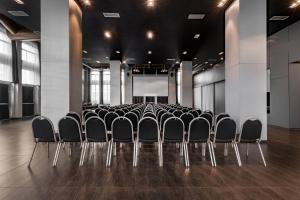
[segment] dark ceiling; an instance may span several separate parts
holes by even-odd
[[[88,53],[83,55],[86,63],[93,65],[101,65],[95,61],[103,63],[108,63],[109,59],[127,60],[129,63],[142,64],[149,62],[163,64],[172,64],[176,61],[167,61],[168,58],[179,60],[193,60],[195,64],[201,64],[205,62],[212,63],[218,62],[220,58],[219,52],[224,50],[224,8],[217,8],[218,0],[156,0],[157,4],[154,8],[149,9],[145,4],[146,0],[92,0],[92,5],[89,7],[82,6],[83,12],[83,47]],[[0,5],[0,13],[5,15],[17,22],[32,30],[36,31],[40,31],[40,0],[22,0],[26,3],[22,5],[15,4],[14,0],[1,0]],[[291,17],[284,21],[268,21],[268,35],[272,34],[294,22],[300,19],[300,7],[295,9],[290,9],[289,6],[294,0],[268,0],[268,19],[275,15],[287,15]],[[6,11],[10,10],[22,10],[28,13],[30,17],[13,17]],[[203,20],[188,20],[187,17],[189,13],[201,13],[206,15]],[[115,12],[120,13],[120,18],[115,19],[103,17],[103,12]],[[155,35],[154,40],[148,40],[145,35],[147,30],[152,30]],[[108,39],[104,38],[103,33],[106,29],[112,32],[112,38]],[[193,38],[196,33],[202,34],[198,40]],[[148,50],[152,50],[152,54],[148,55]],[[188,51],[186,55],[181,54],[184,51]],[[116,54],[117,50],[122,53]]]

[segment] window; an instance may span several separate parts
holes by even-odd
[[[97,70],[92,70],[91,73],[91,89],[90,87],[91,95],[91,103],[94,104],[99,104],[100,102],[100,72]]]
[[[121,99],[121,104],[125,104],[125,73],[124,69],[122,69],[121,74],[121,96],[122,94]]]
[[[25,84],[36,85],[40,85],[40,67],[38,44],[31,42],[22,42],[22,83]]]
[[[177,80],[177,103],[181,104],[181,70],[178,70],[176,80],[177,78],[176,82]]]
[[[3,81],[7,81],[11,82],[12,80],[12,45],[11,41],[8,36],[7,37],[6,31],[1,25],[0,27],[0,80]]]
[[[103,104],[110,104],[110,70],[107,70],[107,69],[103,71]]]

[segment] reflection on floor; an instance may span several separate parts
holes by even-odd
[[[224,159],[222,146],[217,146],[216,152],[218,168],[211,168],[208,154],[206,158],[201,158],[201,149],[189,148],[191,168],[186,169],[183,160],[179,155],[179,150],[172,146],[164,147],[164,167],[159,169],[157,161],[157,152],[154,146],[143,146],[141,152],[137,169],[132,167],[132,147],[128,146],[118,150],[117,157],[113,157],[111,168],[105,168],[106,148],[102,149],[97,145],[93,154],[89,154],[83,168],[78,167],[80,152],[79,146],[75,147],[71,158],[66,151],[62,151],[57,168],[52,168],[52,162],[56,145],[50,146],[51,157],[47,158],[47,145],[39,145],[30,169],[26,168],[34,145],[32,137],[30,121],[18,121],[0,125],[0,199],[22,199],[26,200],[41,199],[141,199],[232,199],[300,199],[300,132],[290,132],[281,129],[269,128],[269,141],[262,145],[268,166],[267,168],[263,167],[257,147],[251,146],[250,157],[246,159],[245,146],[240,146],[240,150],[243,164],[242,168],[238,168],[233,151],[231,150],[228,157]]]

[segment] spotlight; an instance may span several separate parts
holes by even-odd
[[[110,31],[106,31],[105,30],[104,35],[107,39],[110,39],[112,36]]]
[[[148,39],[151,40],[154,38],[154,34],[153,31],[148,31],[147,34],[146,34]]]

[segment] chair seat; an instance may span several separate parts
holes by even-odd
[[[55,133],[54,137],[50,138],[52,139],[47,139],[37,138],[37,142],[55,142],[54,138],[55,136],[56,142],[58,142],[60,138],[59,137],[59,133]]]

